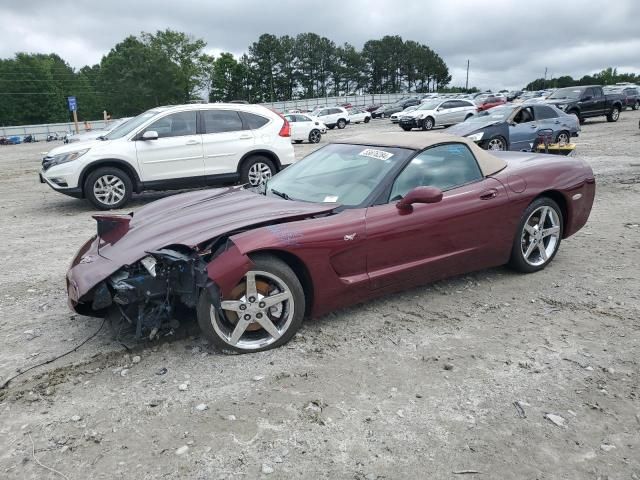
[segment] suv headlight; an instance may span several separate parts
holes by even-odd
[[[80,150],[56,155],[50,157],[48,162],[50,167],[53,166],[58,165],[76,160],[89,151],[88,147],[87,149]]]
[[[480,132],[470,135],[469,134],[466,138],[475,142],[477,142],[481,140],[483,138],[484,132]]]

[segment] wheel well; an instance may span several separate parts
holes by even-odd
[[[563,232],[565,231],[568,224],[568,215],[569,215],[567,202],[564,196],[558,191],[553,190],[549,190],[541,193],[536,198],[546,197],[551,199],[555,201],[561,209],[563,218]]]
[[[139,194],[140,184],[140,179],[135,169],[125,162],[120,160],[112,159],[108,159],[93,163],[92,163],[86,167],[81,173],[78,185],[83,191],[84,196],[84,184],[88,175],[97,169],[105,167],[112,167],[121,169],[130,177],[133,183],[134,189]]]
[[[305,315],[310,314],[313,303],[313,295],[314,291],[312,279],[306,266],[297,256],[288,252],[280,250],[258,250],[252,254],[266,254],[271,255],[285,262],[294,272],[300,281],[305,295]]]
[[[246,153],[241,159],[238,165],[238,173],[240,173],[246,161],[248,161],[251,157],[256,156],[263,156],[271,160],[274,164],[277,170],[281,170],[281,164],[279,159],[277,155],[270,151],[266,150],[256,150]]]

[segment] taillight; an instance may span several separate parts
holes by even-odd
[[[291,135],[291,131],[289,122],[284,118],[283,119],[284,123],[279,132],[279,136],[284,137],[290,137]]]
[[[291,135],[291,131],[290,124],[286,118],[283,115],[276,111],[274,111],[283,121],[284,122],[280,130],[278,135],[282,137],[290,137]]]

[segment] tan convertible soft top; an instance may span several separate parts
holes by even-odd
[[[350,144],[385,147],[392,147],[407,148],[415,150],[422,150],[435,145],[454,142],[465,144],[472,152],[476,158],[484,176],[488,176],[502,170],[506,165],[505,161],[482,149],[473,142],[466,138],[443,133],[427,132],[402,132],[390,133],[367,134],[359,135],[346,139],[338,140],[332,143]]]

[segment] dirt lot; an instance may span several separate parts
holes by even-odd
[[[0,394],[0,477],[8,479],[88,478],[177,479],[259,478],[396,479],[416,478],[539,479],[640,479],[640,149],[639,112],[626,111],[617,124],[591,120],[582,128],[578,153],[594,167],[599,187],[591,219],[582,231],[564,242],[551,267],[532,275],[518,275],[504,268],[482,271],[337,312],[306,324],[290,344],[273,352],[229,357],[215,352],[198,334],[130,351],[112,340],[107,327],[77,352],[26,374]],[[0,147],[0,195],[2,199],[0,242],[0,382],[18,371],[71,349],[100,328],[99,320],[73,315],[67,310],[63,276],[75,251],[96,229],[89,204],[59,195],[37,182],[40,153],[52,144]],[[322,143],[365,130],[396,130],[386,120],[327,133]],[[138,207],[164,194],[148,194],[135,199]],[[303,144],[295,148],[301,157],[315,147]]]

